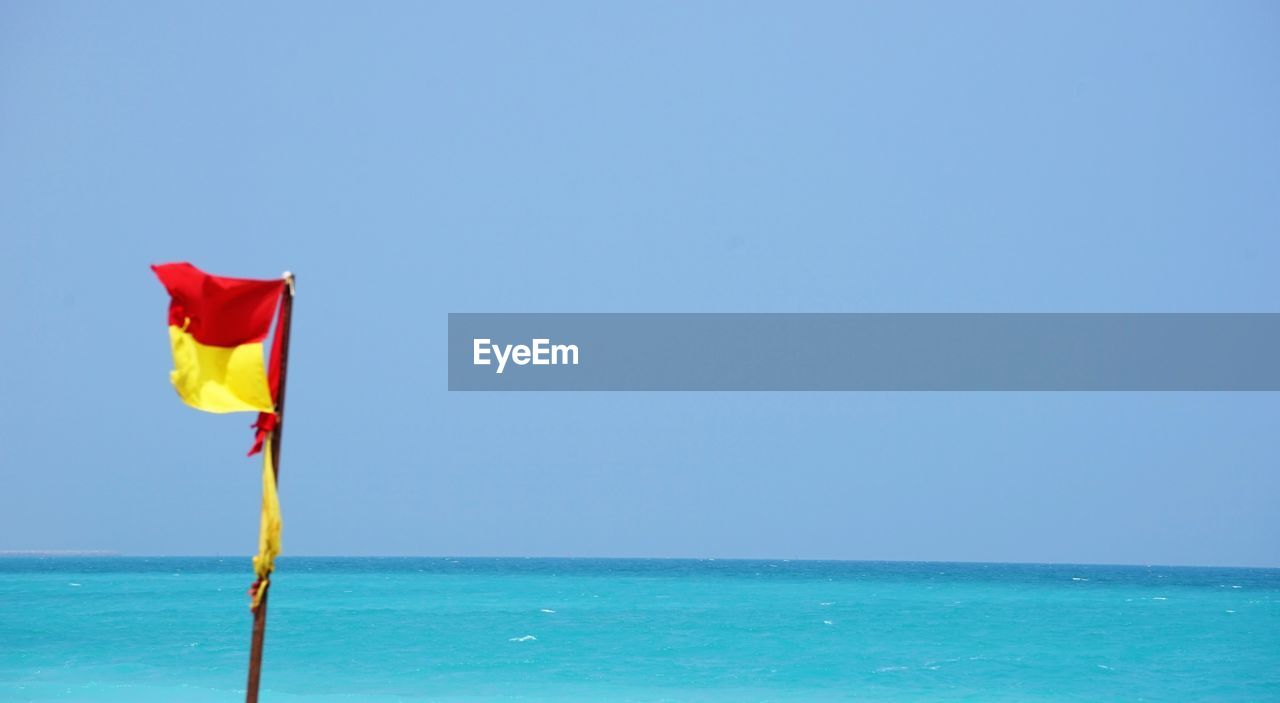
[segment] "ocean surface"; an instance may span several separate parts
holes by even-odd
[[[370,558],[281,558],[271,593],[262,701],[736,701],[1280,701],[1280,570],[1046,565],[710,560]],[[245,591],[252,579],[248,558],[0,557],[0,700],[242,701],[251,620]]]

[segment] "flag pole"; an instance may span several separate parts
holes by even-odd
[[[281,305],[279,325],[280,361],[278,394],[276,400],[276,423],[272,432],[271,450],[272,469],[278,484],[289,349],[290,331],[294,291],[294,275],[286,271],[284,275],[286,284]],[[258,698],[269,591],[269,585],[264,583],[265,590],[254,613],[246,694],[246,703],[257,703]]]

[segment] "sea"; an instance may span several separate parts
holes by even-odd
[[[281,558],[272,581],[262,681],[262,701],[612,702],[923,701],[1280,701],[1280,569],[1025,564],[731,560],[476,558]],[[246,590],[252,579],[248,558],[0,557],[0,701],[242,701],[251,625]]]

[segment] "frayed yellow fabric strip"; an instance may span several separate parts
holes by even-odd
[[[263,486],[258,554],[253,557],[253,566],[258,579],[251,603],[251,610],[256,610],[269,585],[269,577],[274,568],[274,561],[280,552],[282,525],[275,475],[272,462],[272,435],[268,435],[262,451],[264,457],[262,482]]]

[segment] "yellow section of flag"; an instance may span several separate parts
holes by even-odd
[[[169,330],[175,368],[170,373],[171,382],[184,402],[197,409],[215,413],[224,413],[246,411],[273,412],[274,408],[264,363],[263,344],[258,342],[226,347],[202,344],[184,329],[171,325]]]

